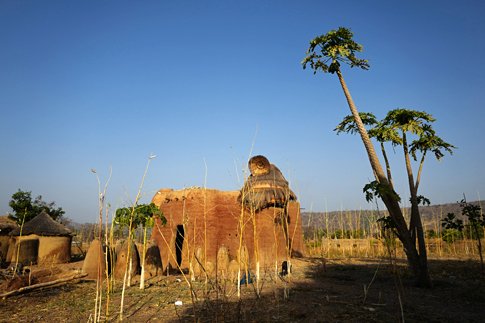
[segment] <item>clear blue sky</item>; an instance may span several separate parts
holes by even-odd
[[[97,221],[98,183],[90,169],[95,168],[104,183],[112,166],[112,176],[106,197],[112,209],[130,204],[134,200],[149,154],[155,154],[144,185],[142,202],[148,202],[158,189],[204,186],[224,190],[236,190],[241,188],[248,155],[263,154],[281,169],[306,210],[324,210],[369,208],[361,189],[373,176],[359,137],[348,135],[336,135],[332,130],[349,111],[335,75],[316,75],[300,66],[311,38],[342,26],[352,28],[356,41],[364,45],[362,56],[370,61],[370,71],[344,69],[344,75],[359,109],[383,117],[389,109],[401,107],[427,111],[437,118],[435,127],[442,138],[458,147],[454,155],[438,162],[429,157],[424,168],[421,191],[434,204],[458,201],[465,192],[470,200],[485,196],[484,148],[485,94],[485,6],[482,1],[162,1],[42,1],[2,0],[0,7],[0,215],[10,211],[8,204],[11,195],[20,188],[66,209],[66,216],[78,222]],[[399,194],[407,201],[408,195],[401,151],[396,149],[393,164]]]

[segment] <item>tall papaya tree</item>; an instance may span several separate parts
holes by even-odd
[[[384,203],[395,226],[397,236],[401,241],[408,260],[408,263],[416,279],[416,284],[425,287],[432,287],[426,260],[422,260],[413,241],[399,204],[399,199],[387,177],[376,153],[375,149],[344,79],[341,69],[342,63],[350,66],[368,70],[370,66],[367,60],[356,57],[356,53],[361,52],[364,48],[353,40],[353,33],[347,28],[341,27],[336,30],[332,30],[311,40],[305,57],[302,61],[303,68],[309,66],[313,70],[315,74],[320,71],[324,73],[336,74],[338,78],[345,96],[359,134],[366,150],[369,161],[377,182],[378,195]]]
[[[455,147],[441,139],[436,133],[431,124],[436,119],[426,112],[407,109],[395,109],[388,112],[380,127],[381,131],[396,133],[403,150],[410,194],[411,209],[410,224],[410,231],[413,242],[418,244],[418,252],[426,258],[426,250],[423,227],[419,210],[419,203],[427,200],[423,196],[419,196],[418,193],[424,162],[428,151],[432,152],[439,161],[443,157],[445,152],[452,154]],[[418,158],[417,153],[421,154],[417,173],[415,177],[411,163],[411,156],[416,162]],[[417,139],[410,141],[409,139],[412,135]]]
[[[452,154],[455,147],[441,139],[436,133],[431,124],[435,120],[429,113],[407,109],[395,109],[388,112],[386,116],[382,121],[378,121],[373,114],[361,112],[359,114],[364,123],[368,128],[369,135],[380,143],[382,154],[386,164],[388,179],[392,187],[392,172],[385,148],[384,143],[389,142],[395,147],[402,146],[410,194],[411,212],[409,227],[411,238],[419,253],[422,266],[426,266],[427,260],[427,253],[424,233],[419,208],[419,204],[429,203],[428,199],[418,194],[418,190],[424,163],[428,152],[432,152],[436,159],[440,160],[446,152]],[[345,117],[341,123],[334,129],[338,134],[342,132],[351,133],[356,133],[356,126],[353,116],[350,115]],[[415,179],[411,161],[411,157],[417,162],[419,158],[417,177]],[[371,189],[373,185],[366,185],[366,188]]]

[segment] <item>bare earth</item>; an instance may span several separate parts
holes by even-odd
[[[261,297],[257,297],[254,284],[242,287],[242,298],[238,301],[236,285],[228,282],[218,283],[210,280],[206,286],[203,281],[194,282],[193,286],[198,300],[192,305],[189,288],[182,275],[172,275],[149,280],[146,290],[141,290],[135,285],[127,289],[125,296],[124,319],[128,322],[284,322],[405,322],[483,322],[485,318],[485,279],[480,273],[477,261],[455,260],[430,260],[430,268],[434,283],[433,289],[423,289],[414,287],[403,262],[393,267],[386,259],[338,259],[326,260],[313,258],[293,259],[293,277],[275,278],[273,273],[264,273]],[[59,286],[46,288],[0,299],[0,322],[88,322],[93,316],[96,282],[76,280]],[[118,321],[121,293],[121,283],[117,282],[115,293],[110,294],[110,303],[107,321]],[[65,264],[64,270],[74,270],[80,267],[80,263]],[[103,321],[107,304],[103,299]],[[6,281],[1,286],[0,294],[5,291]],[[174,306],[177,300],[182,301],[183,306]]]

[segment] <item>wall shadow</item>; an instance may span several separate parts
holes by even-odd
[[[485,314],[485,279],[480,274],[480,267],[478,261],[456,260],[430,260],[429,265],[434,284],[432,290],[414,287],[413,280],[407,269],[405,260],[392,265],[388,259],[341,259],[301,258],[293,261],[292,282],[288,281],[286,277],[265,281],[260,299],[255,292],[254,285],[244,286],[241,301],[236,296],[207,299],[196,302],[195,310],[188,304],[176,312],[179,318],[170,322],[280,322],[399,322],[404,320],[408,322],[482,322]]]

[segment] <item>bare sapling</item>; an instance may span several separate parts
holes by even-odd
[[[204,157],[205,174],[204,177],[204,191],[203,208],[204,230],[204,268],[207,268],[207,181],[208,169],[207,164]],[[208,276],[206,271],[205,276],[205,292],[207,293]]]
[[[274,276],[276,282],[278,278],[279,268],[278,254],[279,256],[278,249],[279,245],[278,240],[278,227],[276,224],[274,227],[273,225],[274,245],[275,269]],[[281,217],[280,211],[279,213],[276,208],[273,208],[273,218],[275,222],[280,223],[282,222],[278,220],[277,219],[276,221],[277,217]]]
[[[141,265],[140,284],[139,288],[143,290],[144,288],[145,290],[145,265],[146,251],[146,247],[147,239],[146,241],[147,232],[147,228],[145,225],[144,229],[143,242],[142,250]]]
[[[128,264],[131,264],[131,258],[132,250],[131,252],[132,236],[133,226],[135,211],[135,209],[141,197],[142,188],[151,162],[156,156],[151,154],[148,159],[146,167],[136,196],[132,206],[129,219],[128,235],[127,244],[128,242],[127,249],[127,257],[125,271],[123,281],[123,285],[120,306],[119,320],[122,321],[123,319],[123,310],[125,291],[127,283],[127,278]]]
[[[110,242],[109,237],[112,233],[109,229],[108,224],[109,212],[109,208],[110,206],[109,203],[105,209],[105,244],[106,248],[105,257],[105,270],[106,292],[106,302],[105,317],[109,317],[109,303],[111,288],[111,283],[109,275],[109,270],[110,266],[109,266],[112,255],[111,250],[111,246]],[[112,230],[112,225],[111,228]]]
[[[187,277],[177,261],[177,257],[176,256],[172,250],[171,246],[165,237],[165,236],[162,232],[160,227],[158,221],[155,221],[155,227],[156,227],[159,234],[164,242],[170,257],[175,264],[188,286],[190,290],[191,299],[192,303],[194,318],[196,317],[196,299],[197,297],[191,280],[187,278]],[[167,265],[167,273],[169,270],[170,265]]]
[[[24,214],[22,218],[19,234],[19,238],[17,240],[17,248],[15,256],[15,264],[13,272],[13,277],[11,278],[15,278],[15,276],[17,273],[19,266],[18,267],[19,264],[20,248],[23,231],[23,227],[25,222],[25,219],[27,214],[27,210],[25,208]]]
[[[250,217],[253,227],[253,242],[254,254],[255,268],[256,290],[257,297],[260,298],[260,265],[259,242],[259,238],[257,226],[257,215],[254,206],[251,206],[250,211]]]
[[[246,218],[246,213],[244,203],[245,196],[249,193],[243,188],[241,192],[241,206],[238,218],[238,237],[239,239],[237,255],[238,262],[237,283],[237,295],[240,300],[241,294],[241,287],[242,273],[242,269],[244,269],[246,280],[246,284],[248,281],[249,270],[248,268],[249,258],[247,252],[247,248],[245,247],[243,238],[247,223],[251,220],[250,216],[247,220]]]
[[[95,169],[91,169],[91,172],[96,175],[96,177],[98,184],[98,208],[99,212],[98,229],[98,240],[101,245],[102,238],[103,216],[103,212],[106,208],[105,201],[106,192],[112,175],[112,169],[110,168],[109,176],[104,186],[103,192],[101,189],[101,183],[98,175]],[[107,260],[102,258],[102,254],[101,250],[98,254],[97,266],[96,287],[95,309],[94,316],[94,321],[98,323],[101,319],[102,293],[102,285],[101,285],[103,276],[102,267],[102,262]],[[108,301],[106,305],[107,309],[106,312],[108,312],[109,305]],[[107,271],[108,266],[106,266]]]

